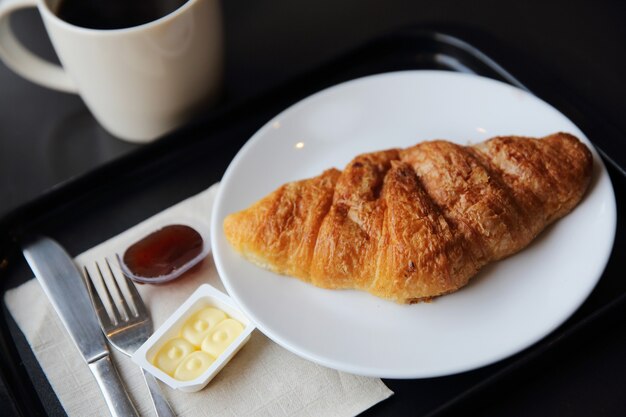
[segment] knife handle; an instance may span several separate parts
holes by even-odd
[[[122,383],[117,371],[108,355],[88,364],[103,394],[108,407],[113,417],[139,416],[134,406],[131,401],[125,388]]]

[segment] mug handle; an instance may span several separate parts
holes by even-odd
[[[35,55],[24,47],[18,40],[14,34],[10,26],[9,18],[11,14],[19,9],[31,7],[37,7],[37,0],[0,0],[0,58],[5,64],[5,65],[24,78],[28,80],[49,88],[63,92],[74,93],[78,93],[75,83],[68,75],[61,66],[53,64]]]

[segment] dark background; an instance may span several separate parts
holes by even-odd
[[[372,38],[409,25],[445,25],[464,28],[482,33],[529,60],[524,64],[558,76],[572,92],[583,97],[609,119],[626,126],[623,113],[626,108],[626,9],[624,1],[538,1],[474,1],[434,0],[425,1],[323,0],[309,1],[269,0],[243,1],[223,1],[226,46],[227,90],[232,100],[258,94],[325,62]],[[133,150],[136,146],[111,138],[96,125],[78,97],[45,89],[22,79],[0,63],[0,215],[22,204],[62,181],[91,169],[101,163]],[[13,25],[24,42],[42,56],[54,61],[55,57],[36,11],[24,11],[15,16]]]
[[[340,55],[367,40],[407,26],[416,25],[458,28],[478,33],[518,57],[525,71],[558,78],[571,94],[581,97],[621,131],[626,133],[626,1],[454,1],[450,0],[428,1],[319,0],[315,1],[263,0],[252,1],[224,0],[223,6],[226,41],[227,99],[234,102],[263,93]],[[140,147],[113,138],[97,126],[78,97],[45,89],[22,79],[0,63],[0,217],[69,180]],[[559,356],[574,354],[566,349],[544,359],[545,375],[535,373],[483,392],[479,409],[481,415],[569,415],[626,416],[626,315],[623,308],[616,315],[603,321],[598,334],[589,336],[575,347],[586,351],[575,364]],[[36,11],[24,11],[16,15],[13,23],[20,38],[41,56],[56,60]],[[396,391],[398,395],[420,396],[416,393]],[[0,404],[0,415],[7,409]],[[625,135],[622,150],[626,151]]]

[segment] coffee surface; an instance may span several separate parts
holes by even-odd
[[[183,5],[188,0],[62,0],[56,12],[59,18],[73,25],[93,29],[121,29],[141,25],[158,19],[174,11]]]

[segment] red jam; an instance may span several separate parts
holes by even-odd
[[[196,230],[189,226],[176,224],[166,226],[152,233],[130,246],[123,255],[122,264],[125,271],[130,278],[136,281],[150,283],[166,282],[179,276],[201,260],[204,246],[203,238]]]

